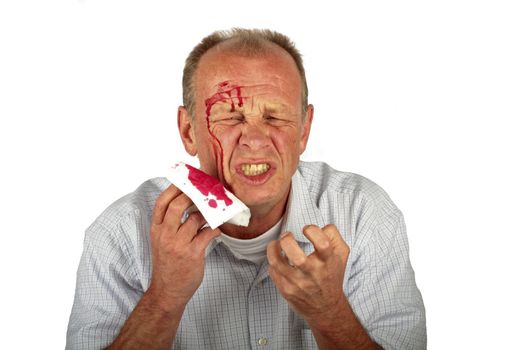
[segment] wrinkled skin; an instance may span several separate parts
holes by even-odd
[[[210,50],[202,58],[195,75],[195,115],[193,121],[184,107],[179,110],[179,129],[185,147],[189,154],[198,156],[203,171],[218,178],[240,199],[252,210],[252,220],[248,232],[260,234],[277,222],[284,212],[292,177],[297,167],[300,155],[306,149],[314,108],[310,105],[304,113],[302,106],[302,95],[300,75],[293,60],[284,50],[274,48],[262,57],[242,57],[223,48]],[[270,169],[263,178],[255,179],[244,174],[241,170],[242,164],[262,164],[269,164]],[[242,236],[239,228],[225,226],[222,230],[233,235]],[[223,93],[220,99],[221,91],[227,91],[230,95]]]

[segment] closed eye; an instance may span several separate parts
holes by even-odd
[[[214,118],[213,123],[215,124],[224,125],[228,125],[230,126],[239,124],[244,122],[245,119],[243,115],[237,114],[235,115],[228,115],[220,116],[216,118]]]
[[[271,115],[266,115],[264,118],[266,122],[272,125],[279,126],[287,124],[289,121],[285,119],[282,119],[278,117]]]

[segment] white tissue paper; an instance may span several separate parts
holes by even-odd
[[[168,170],[167,179],[188,196],[197,207],[204,217],[210,227],[214,229],[226,222],[241,226],[248,226],[250,217],[250,209],[229,191],[215,178],[196,168],[182,162],[178,162]]]

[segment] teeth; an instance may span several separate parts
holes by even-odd
[[[247,176],[255,176],[264,173],[270,169],[269,164],[263,163],[265,164],[242,164],[241,167],[242,172]]]

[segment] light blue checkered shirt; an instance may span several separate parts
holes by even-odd
[[[303,226],[309,224],[321,226],[331,223],[337,226],[351,248],[343,288],[355,313],[372,338],[385,349],[426,349],[425,311],[421,295],[417,287],[409,259],[408,242],[402,214],[382,189],[371,181],[358,175],[336,171],[323,163],[301,162],[292,180],[292,190],[282,227],[283,231],[291,231],[307,254],[314,248],[302,233]],[[86,231],[83,253],[78,270],[76,292],[67,334],[67,349],[100,349],[110,344],[150,284],[151,266],[149,231],[152,210],[158,195],[170,184],[164,177],[146,181],[134,192],[118,200],[102,213]],[[269,277],[266,260],[260,267],[248,261],[237,259],[222,242],[213,241],[207,249],[205,275],[202,284],[186,307],[173,345],[173,349],[317,349],[316,342],[310,329],[303,319],[292,311]]]

